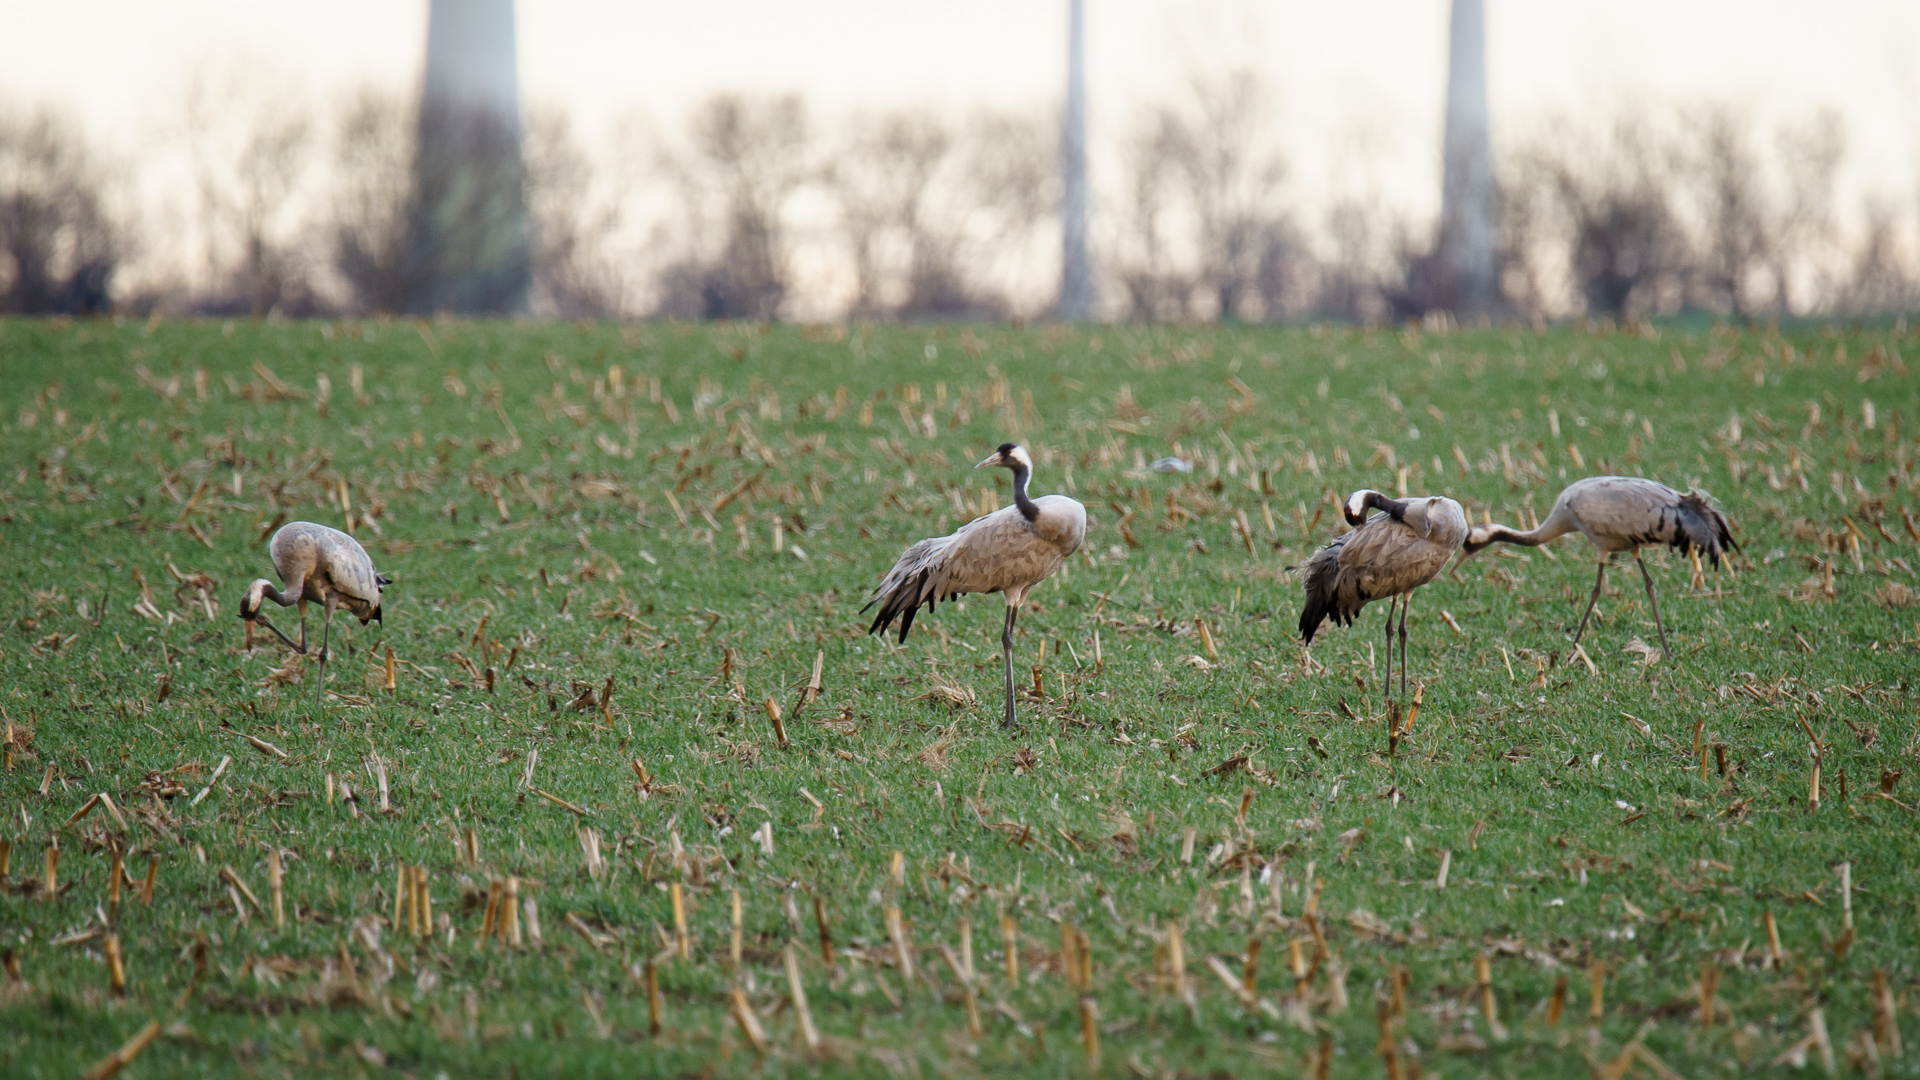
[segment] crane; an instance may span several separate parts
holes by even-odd
[[[1577,646],[1603,588],[1606,569],[1613,554],[1630,551],[1641,572],[1660,635],[1663,655],[1672,655],[1651,578],[1638,549],[1651,543],[1670,546],[1685,554],[1699,549],[1716,568],[1725,550],[1739,550],[1731,536],[1728,518],[1703,493],[1693,489],[1684,494],[1656,481],[1637,477],[1599,476],[1580,479],[1562,490],[1547,518],[1531,530],[1521,531],[1497,523],[1474,526],[1463,550],[1470,556],[1495,541],[1534,547],[1575,530],[1584,534],[1599,552],[1597,582],[1572,641]]]
[[[1033,459],[1023,446],[1007,442],[974,467],[1005,467],[1013,472],[1014,504],[974,519],[948,536],[924,539],[905,550],[860,611],[881,605],[868,633],[883,633],[899,618],[898,640],[903,643],[921,605],[931,611],[938,602],[969,593],[1004,593],[1006,605],[1002,641],[1006,680],[1005,727],[1015,723],[1015,686],[1012,655],[1014,625],[1027,590],[1045,579],[1083,544],[1087,523],[1084,505],[1069,497],[1056,494],[1033,499],[1027,494]]]
[[[336,607],[345,607],[363,623],[382,619],[381,588],[391,584],[391,578],[377,572],[367,552],[350,534],[313,522],[292,522],[275,531],[268,548],[276,571],[288,588],[284,592],[264,578],[251,581],[243,597],[239,616],[250,625],[259,621],[295,651],[307,656],[306,607],[309,601],[322,604],[325,615],[315,701],[323,692],[331,618]],[[301,622],[299,642],[292,641],[266,618],[260,609],[268,599],[283,607],[298,606]]]
[[[1391,694],[1394,603],[1399,600],[1402,694],[1407,692],[1407,611],[1412,591],[1432,580],[1464,542],[1470,529],[1460,503],[1438,495],[1394,500],[1375,490],[1363,489],[1351,494],[1343,506],[1343,515],[1354,530],[1335,538],[1308,559],[1305,570],[1306,601],[1298,626],[1307,645],[1329,614],[1337,624],[1350,625],[1368,602],[1388,597],[1386,693]],[[1368,519],[1368,510],[1380,510],[1382,515]]]

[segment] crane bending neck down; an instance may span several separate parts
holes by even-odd
[[[251,583],[243,596],[241,615],[242,619],[264,625],[285,644],[302,654],[307,652],[304,643],[304,620],[302,626],[302,642],[295,642],[264,617],[260,610],[265,600],[271,600],[281,607],[293,607],[299,600],[299,596],[286,594],[277,588],[268,579],[256,579]]]
[[[1023,517],[1029,522],[1037,521],[1041,509],[1028,494],[1028,482],[1033,462],[1025,447],[1012,443],[1004,443],[992,455],[977,464],[975,468],[994,466],[1008,468],[1013,472],[1014,501]]]
[[[1343,515],[1350,526],[1357,528],[1365,522],[1368,510],[1379,510],[1398,522],[1403,522],[1409,506],[1409,501],[1393,499],[1376,490],[1362,489],[1352,493],[1342,507]]]

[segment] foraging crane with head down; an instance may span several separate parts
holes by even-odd
[[[1391,694],[1394,601],[1400,601],[1399,637],[1403,696],[1407,688],[1407,611],[1412,591],[1432,580],[1468,537],[1468,524],[1460,503],[1441,496],[1395,499],[1365,488],[1350,495],[1342,510],[1353,530],[1335,538],[1308,560],[1305,570],[1306,602],[1299,621],[1299,630],[1308,646],[1323,621],[1330,615],[1337,624],[1349,626],[1368,602],[1388,598],[1386,689]],[[1369,520],[1369,509],[1383,512]]]
[[[1531,530],[1521,531],[1497,523],[1474,526],[1463,550],[1470,555],[1496,541],[1534,547],[1575,530],[1584,534],[1599,552],[1598,574],[1593,592],[1572,641],[1576,648],[1602,591],[1607,564],[1615,553],[1630,551],[1641,571],[1665,654],[1672,655],[1651,578],[1638,549],[1649,544],[1669,545],[1684,554],[1701,550],[1716,568],[1726,550],[1739,550],[1731,537],[1729,521],[1704,493],[1694,490],[1684,494],[1656,481],[1636,477],[1602,476],[1580,479],[1562,490],[1547,518]]]
[[[376,620],[382,621],[381,591],[392,579],[376,571],[367,552],[350,534],[312,522],[292,522],[275,531],[268,548],[276,570],[288,589],[276,589],[268,579],[255,579],[248,587],[242,600],[239,616],[250,625],[259,621],[289,646],[306,656],[306,607],[309,601],[322,604],[325,615],[316,692],[317,701],[324,686],[331,618],[337,606],[346,608],[364,624]],[[293,641],[266,619],[261,609],[267,599],[283,607],[298,606],[301,621],[299,642]]]
[[[898,640],[903,644],[919,608],[924,605],[930,612],[939,601],[970,593],[1004,592],[1006,603],[1002,642],[1006,681],[1005,726],[1011,727],[1015,719],[1015,685],[1012,654],[1014,624],[1027,590],[1045,579],[1083,544],[1087,522],[1084,505],[1060,494],[1031,498],[1027,489],[1033,461],[1025,447],[1007,442],[979,464],[1012,470],[1014,504],[972,520],[951,535],[921,540],[903,553],[861,610],[881,605],[868,633],[883,633],[899,618]]]

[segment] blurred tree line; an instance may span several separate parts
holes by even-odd
[[[1046,315],[1057,287],[1058,126],[1049,115],[987,111],[955,116],[923,108],[859,112],[823,126],[799,97],[714,94],[669,128],[634,120],[589,143],[558,110],[529,110],[523,148],[536,314],[560,317],[987,319]],[[364,89],[324,112],[236,80],[193,80],[153,161],[117,162],[90,145],[76,122],[53,111],[0,108],[0,311],[86,314],[117,310],[258,316],[393,313],[408,293],[406,246],[419,106],[401,94]],[[1734,106],[1627,103],[1602,116],[1547,117],[1499,144],[1503,300],[1512,316],[1641,318],[1695,309],[1734,318],[1904,311],[1920,306],[1920,228],[1907,199],[1874,198],[1843,228],[1835,181],[1847,150],[1843,121],[1826,111],[1765,131]],[[1140,320],[1399,319],[1428,313],[1431,229],[1356,191],[1309,208],[1293,190],[1274,88],[1250,69],[1192,76],[1178,93],[1137,109],[1097,169],[1094,245],[1105,315]]]

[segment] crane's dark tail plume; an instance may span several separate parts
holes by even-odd
[[[916,574],[908,575],[896,580],[891,576],[861,610],[862,614],[879,602],[880,608],[867,633],[884,633],[897,618],[901,620],[897,640],[903,644],[922,603],[930,612],[937,602],[937,598],[929,593],[928,586],[930,571],[923,570]]]
[[[1305,644],[1310,645],[1318,629],[1330,614],[1338,626],[1351,624],[1354,612],[1341,607],[1336,591],[1339,551],[1352,532],[1336,538],[1310,558],[1304,570],[1305,603],[1299,622],[1299,629]]]
[[[933,580],[952,540],[951,536],[923,540],[910,547],[889,571],[861,609],[863,613],[878,602],[880,609],[868,633],[882,633],[897,618],[902,619],[897,638],[903,645],[919,608],[924,604],[930,612],[939,599],[939,589]]]
[[[1731,536],[1729,520],[1702,492],[1690,491],[1679,499],[1676,516],[1676,528],[1670,545],[1684,554],[1697,547],[1714,567],[1718,567],[1724,551],[1740,549]]]

